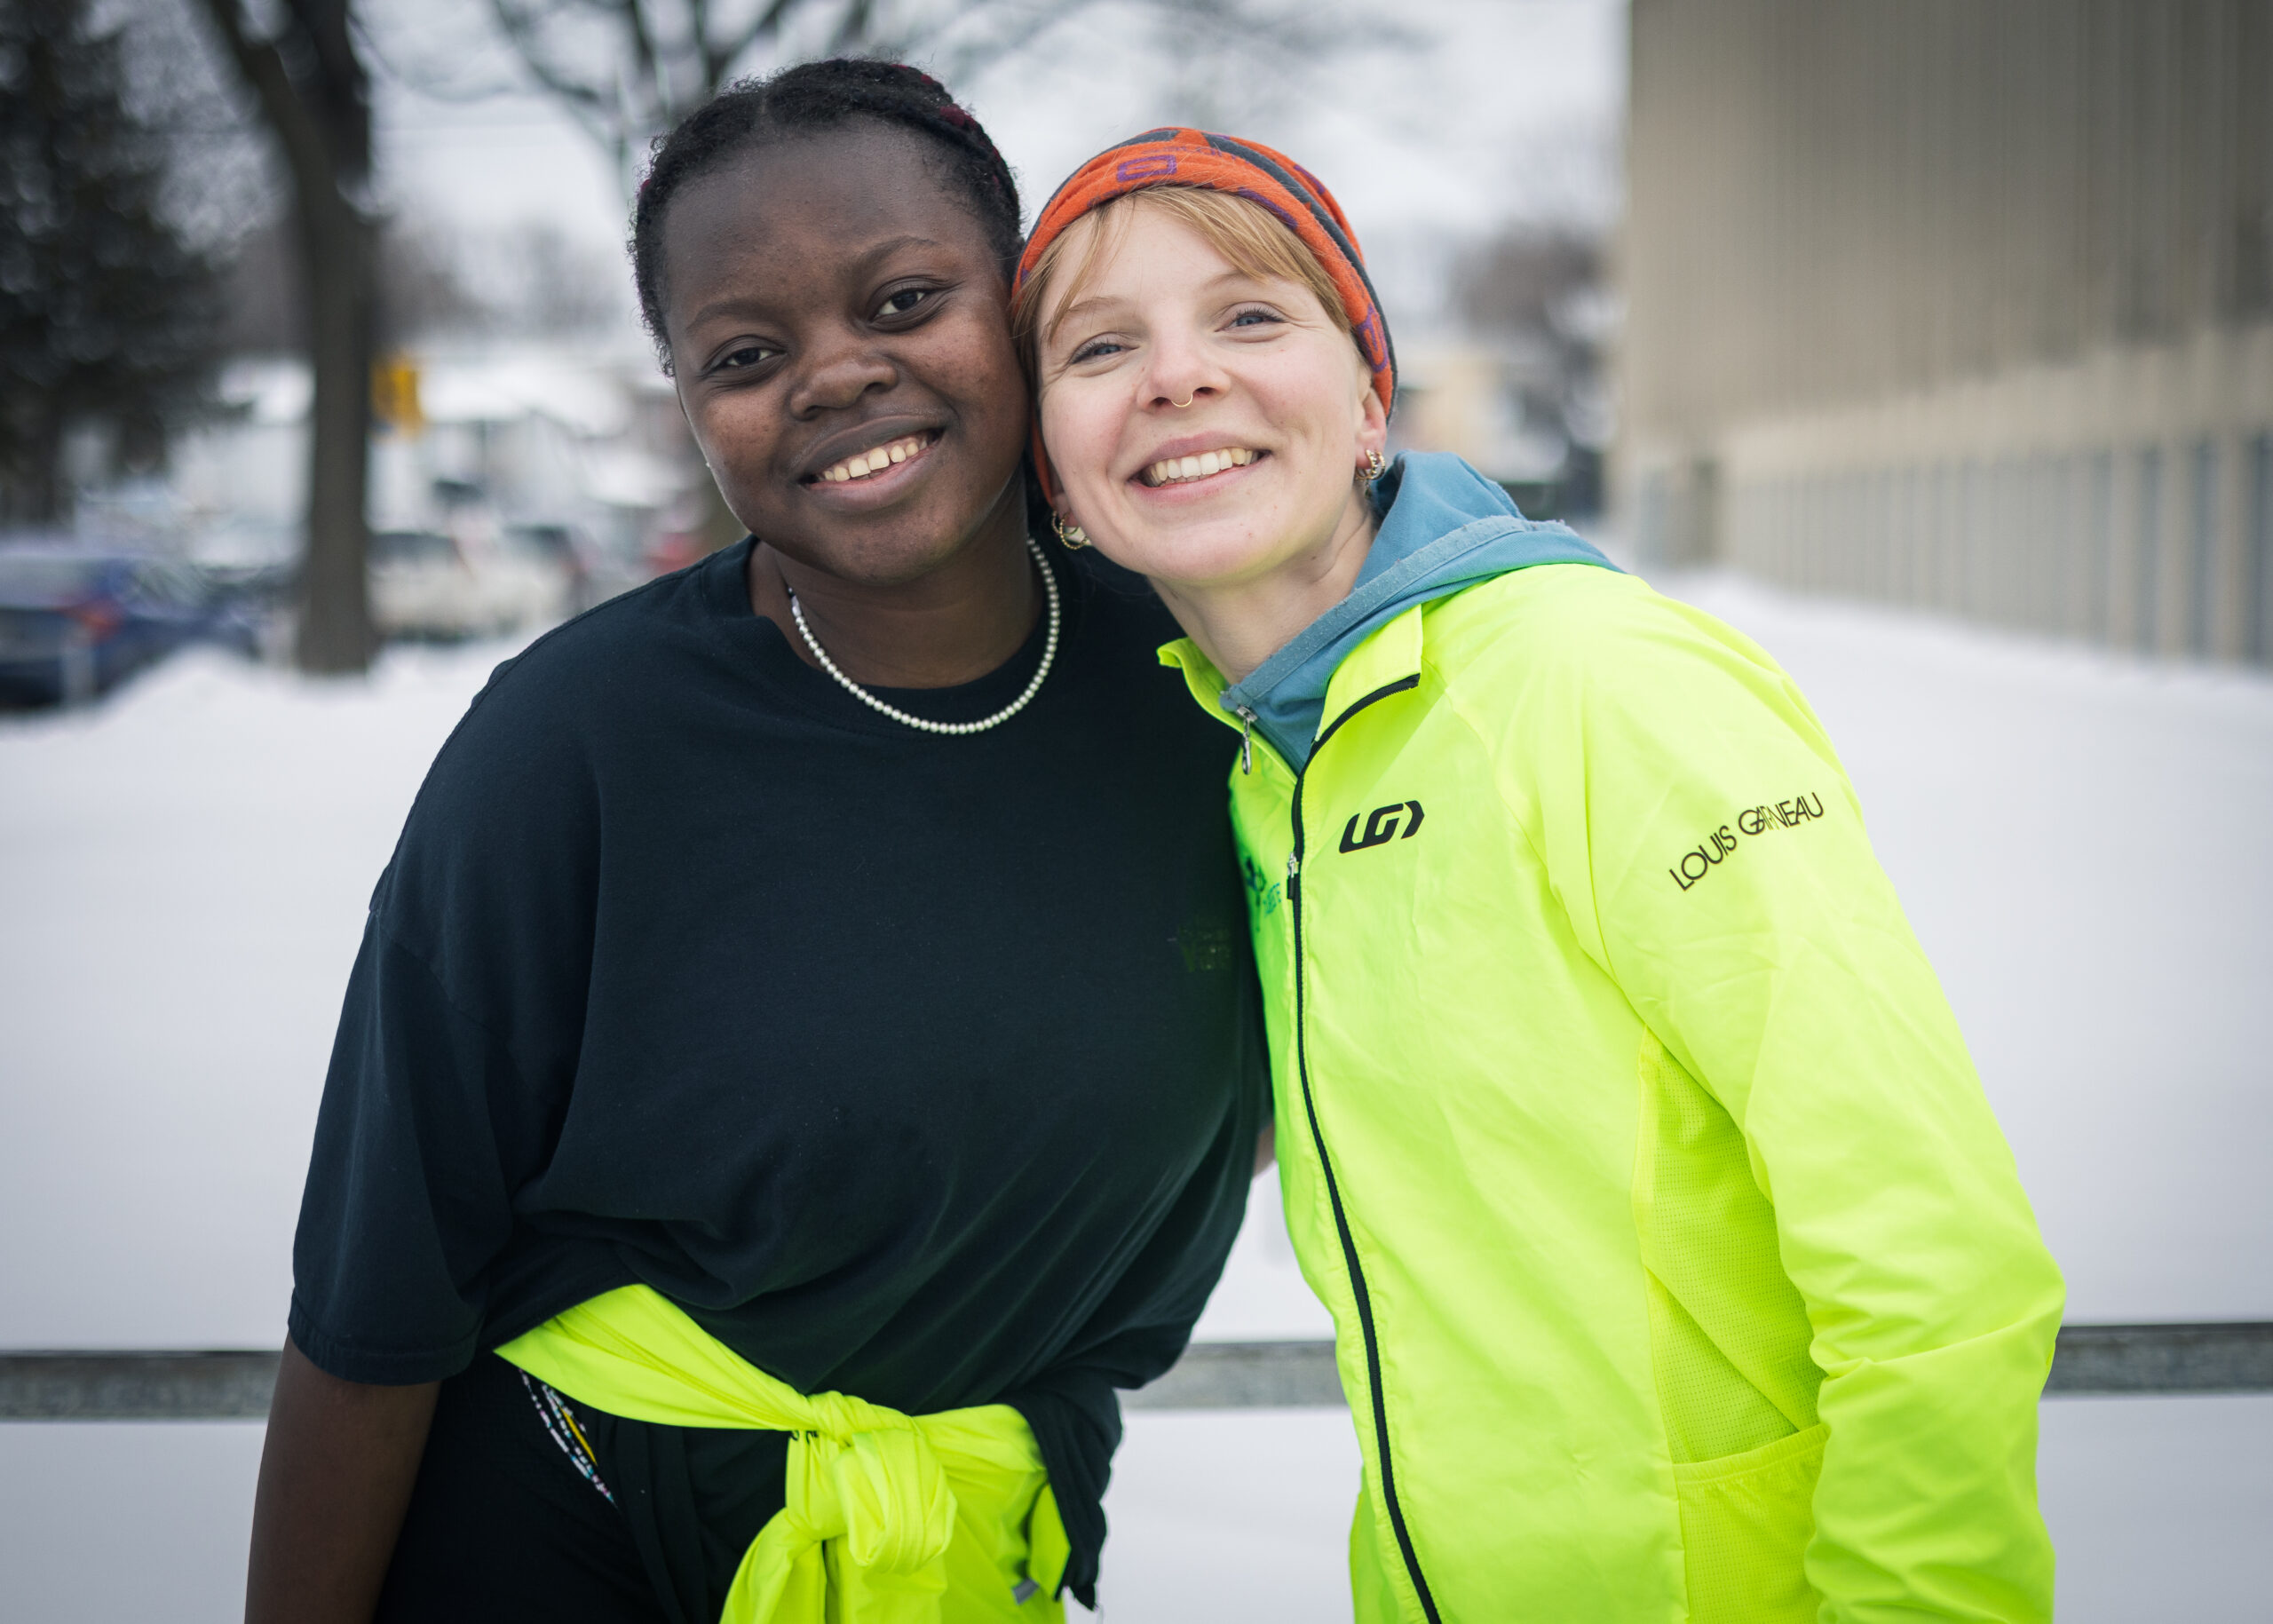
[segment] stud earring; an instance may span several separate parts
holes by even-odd
[[[1053,523],[1056,533],[1061,543],[1070,551],[1077,551],[1092,545],[1084,531],[1078,525],[1069,525],[1063,515],[1053,515]]]

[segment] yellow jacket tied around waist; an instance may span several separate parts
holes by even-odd
[[[722,1612],[722,1624],[980,1624],[993,1620],[1063,1620],[1057,1592],[1070,1551],[1038,1447],[1024,1418],[1003,1404],[913,1416],[842,1393],[802,1394],[741,1359],[651,1287],[629,1286],[586,1302],[497,1350],[501,1357],[570,1397],[627,1418],[674,1426],[788,1431],[785,1509],[768,1522],[746,1553]]]

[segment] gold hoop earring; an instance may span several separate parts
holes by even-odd
[[[1388,465],[1378,450],[1368,448],[1366,455],[1366,465],[1360,476],[1364,483],[1369,487],[1381,478],[1387,470]]]
[[[1070,525],[1062,515],[1053,515],[1053,524],[1057,536],[1063,545],[1070,551],[1077,551],[1089,547],[1092,544],[1083,530],[1079,526]]]

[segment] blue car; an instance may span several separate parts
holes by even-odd
[[[257,619],[252,605],[224,591],[185,562],[120,549],[44,542],[0,545],[0,709],[21,709],[89,701],[190,642],[218,642],[250,654],[257,649]]]

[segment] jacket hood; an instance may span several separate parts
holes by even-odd
[[[1350,594],[1275,653],[1243,681],[1221,691],[1218,704],[1260,732],[1297,772],[1305,765],[1322,721],[1327,685],[1342,660],[1380,626],[1412,607],[1521,568],[1549,564],[1578,564],[1616,569],[1602,553],[1561,523],[1525,520],[1502,487],[1453,455],[1431,453],[1402,453],[1374,487],[1379,530]]]

